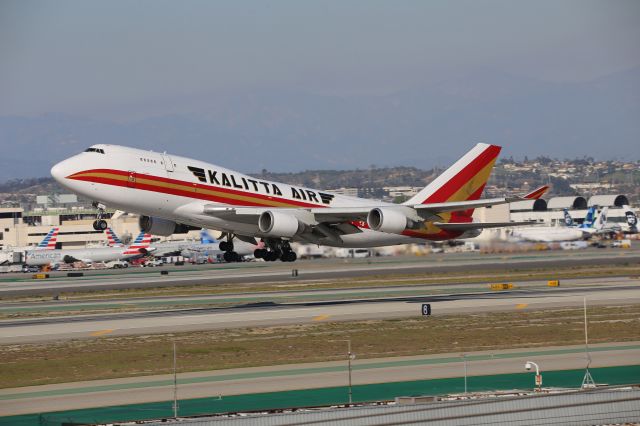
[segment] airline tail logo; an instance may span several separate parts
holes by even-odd
[[[637,228],[638,222],[637,216],[629,206],[624,206],[626,219],[627,219],[627,223],[632,230]]]
[[[569,213],[568,209],[565,209],[563,210],[564,214],[564,220],[565,226],[569,227],[573,226],[573,220],[570,214]]]
[[[603,229],[606,226],[607,220],[608,207],[604,207],[598,216],[596,228],[599,230]]]
[[[151,241],[151,235],[143,232],[141,232],[137,237],[133,243],[128,247],[124,254],[145,254],[150,245]]]
[[[410,205],[475,200],[480,198],[501,149],[499,146],[480,143],[475,146],[453,165],[417,194],[404,204]],[[465,216],[471,216],[473,208],[465,212]]]
[[[593,227],[594,221],[594,217],[596,209],[596,208],[597,207],[593,206],[588,209],[588,210],[584,220],[580,228],[589,228]]]
[[[109,247],[120,247],[124,245],[123,243],[117,235],[113,230],[112,228],[108,227],[105,231],[107,235],[108,243]]]
[[[54,226],[49,232],[42,241],[38,244],[37,249],[45,249],[50,250],[55,249],[56,245],[59,228]]]

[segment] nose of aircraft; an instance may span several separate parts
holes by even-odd
[[[50,172],[52,176],[57,182],[62,183],[64,182],[65,178],[71,174],[69,164],[69,160],[65,160],[56,164],[52,167]]]

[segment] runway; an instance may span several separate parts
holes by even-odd
[[[27,413],[43,412],[171,400],[173,396],[173,376],[162,375],[38,386],[0,390],[0,411],[4,416]],[[337,386],[345,386],[346,366],[344,361],[319,363],[284,365],[178,374],[179,396],[181,400],[197,398],[235,395]],[[369,384],[447,378],[459,378],[461,384],[464,371],[464,360],[459,352],[439,355],[354,360],[352,378],[354,386]],[[529,374],[533,388],[533,375],[523,370],[525,362],[532,359],[540,365],[544,372],[584,368],[586,361],[583,346],[560,347],[476,352],[465,354],[468,377],[475,383],[480,383],[485,375],[512,373]],[[591,345],[591,368],[610,366],[636,365],[640,355],[640,342]]]
[[[465,291],[470,289],[458,286],[445,293],[435,294],[431,286],[416,288],[404,287],[398,291],[407,291],[412,294],[393,294],[395,289],[380,288],[372,289],[327,290],[308,292],[283,292],[267,295],[261,294],[263,301],[251,301],[255,295],[234,296],[229,306],[161,309],[132,312],[86,315],[75,315],[0,321],[0,340],[5,344],[39,342],[100,336],[113,336],[266,326],[316,323],[326,321],[345,321],[418,317],[423,303],[431,303],[432,315],[523,310],[539,310],[562,307],[581,307],[585,296],[590,305],[620,305],[640,303],[640,278],[621,277],[604,279],[577,279],[567,283],[567,287],[547,288],[524,282],[521,289],[499,292],[483,290]],[[229,298],[229,295],[209,297],[210,304],[213,298]],[[176,304],[176,298],[162,301]],[[269,296],[283,301],[268,301]],[[294,296],[298,301],[285,300]]]
[[[608,267],[640,262],[640,250],[591,249],[578,251],[562,251],[504,255],[485,255],[473,253],[438,254],[421,257],[410,256],[357,259],[330,259],[289,263],[252,262],[244,263],[177,267],[170,266],[154,269],[131,268],[117,271],[86,271],[84,277],[68,278],[65,273],[51,272],[48,280],[35,280],[24,274],[9,274],[0,278],[0,297],[47,295],[69,292],[140,288],[227,284],[242,286],[264,283],[367,277],[379,275],[458,272],[467,267],[471,274],[486,271],[503,271],[513,269],[546,267],[550,270],[560,267],[604,265]],[[298,275],[292,278],[292,269],[297,270]],[[169,275],[160,275],[161,270],[167,271]]]

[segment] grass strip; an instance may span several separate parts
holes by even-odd
[[[180,372],[201,371],[207,370],[339,360],[344,358],[344,345],[330,341],[351,338],[353,350],[360,359],[501,349],[534,348],[580,344],[583,340],[583,309],[555,309],[542,311],[525,311],[436,316],[407,319],[346,322],[324,322],[300,325],[118,337],[101,336],[97,338],[35,344],[16,344],[0,346],[0,384],[2,388],[170,373],[172,369],[172,343],[176,341],[179,351]],[[593,308],[589,313],[589,336],[592,343],[640,341],[640,304]]]

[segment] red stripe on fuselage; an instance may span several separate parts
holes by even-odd
[[[207,185],[191,182],[138,173],[135,174],[136,182],[131,182],[108,178],[95,176],[81,176],[86,173],[97,173],[112,174],[129,177],[130,173],[124,171],[108,169],[93,169],[76,173],[67,177],[71,179],[99,183],[109,185],[149,191],[163,193],[191,198],[217,202],[225,204],[241,206],[272,206],[273,202],[285,203],[293,205],[290,207],[328,207],[320,204],[312,204],[279,197],[235,190],[229,188]],[[241,196],[254,198],[254,202],[223,197],[208,194],[198,193],[197,189],[210,190]],[[140,183],[137,179],[146,179],[158,182],[184,186],[185,185],[190,189],[181,189],[171,188]],[[192,191],[194,187],[197,191]]]

